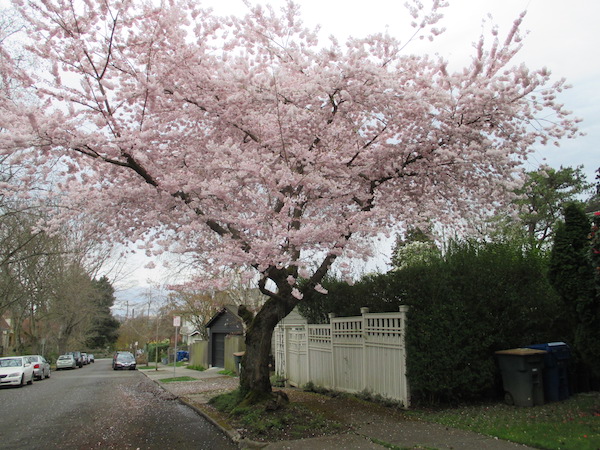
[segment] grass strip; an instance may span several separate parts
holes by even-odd
[[[175,377],[159,379],[159,381],[165,383],[176,382],[195,381],[197,380],[197,378],[186,376],[182,376],[178,377]]]
[[[411,411],[407,414],[415,415],[426,421],[434,422],[447,426],[472,431],[538,448],[562,450],[600,450],[600,392],[578,394],[565,400],[532,407],[519,407],[497,404],[470,406],[435,411]]]

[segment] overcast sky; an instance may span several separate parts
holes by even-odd
[[[563,141],[560,147],[538,147],[526,170],[534,170],[544,161],[552,167],[583,165],[589,181],[593,181],[595,171],[600,165],[600,42],[600,27],[597,23],[600,12],[600,1],[594,0],[566,0],[450,0],[450,6],[444,9],[444,18],[440,24],[448,30],[433,42],[424,42],[408,47],[407,52],[440,54],[450,61],[451,66],[458,67],[467,63],[473,51],[471,43],[477,41],[482,32],[489,32],[490,20],[499,26],[500,38],[504,37],[521,11],[527,10],[523,28],[529,32],[524,43],[524,47],[515,62],[525,62],[530,69],[549,68],[557,79],[564,77],[574,87],[564,92],[562,102],[582,120],[581,129],[587,135],[574,140]],[[409,17],[403,5],[405,0],[371,0],[360,2],[349,2],[345,0],[300,0],[304,23],[311,28],[320,24],[323,44],[329,35],[334,35],[342,42],[350,35],[358,37],[372,33],[384,31],[403,40],[412,34]],[[219,14],[242,14],[247,10],[242,0],[205,0],[201,4],[212,7]],[[157,278],[158,273],[139,269],[134,276],[136,283],[145,284],[148,278]],[[277,8],[285,4],[285,0],[270,0],[270,4]],[[482,19],[489,24],[482,29]],[[429,0],[421,0],[427,5]]]

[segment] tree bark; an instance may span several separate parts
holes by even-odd
[[[274,330],[279,321],[289,314],[299,301],[290,294],[271,297],[251,321],[246,331],[246,336],[245,340],[246,346],[245,354],[242,360],[242,369],[240,377],[240,387],[243,398],[250,403],[254,403],[270,396],[272,391],[270,380],[270,369],[269,365],[272,346],[272,338]]]

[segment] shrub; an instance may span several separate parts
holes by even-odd
[[[469,242],[453,243],[443,255],[386,274],[366,277],[353,286],[337,281],[325,283],[329,295],[312,295],[303,305],[300,312],[311,320],[326,322],[326,312],[333,312],[340,316],[355,315],[361,306],[368,306],[372,312],[397,311],[400,304],[409,304],[406,340],[407,350],[407,368],[413,402],[454,402],[495,396],[500,386],[500,378],[494,355],[497,350],[544,342],[563,340],[563,336],[551,333],[560,314],[560,303],[546,276],[547,263],[544,255],[534,250],[525,252],[520,246],[509,243],[484,244]]]

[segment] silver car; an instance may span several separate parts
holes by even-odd
[[[42,380],[44,378],[50,378],[50,373],[51,371],[50,364],[43,356],[39,355],[27,355],[27,357],[33,366],[34,374],[34,378],[38,380]]]
[[[65,369],[74,369],[78,367],[77,362],[74,355],[72,353],[68,354],[60,355],[57,360],[56,365],[56,370]]]

